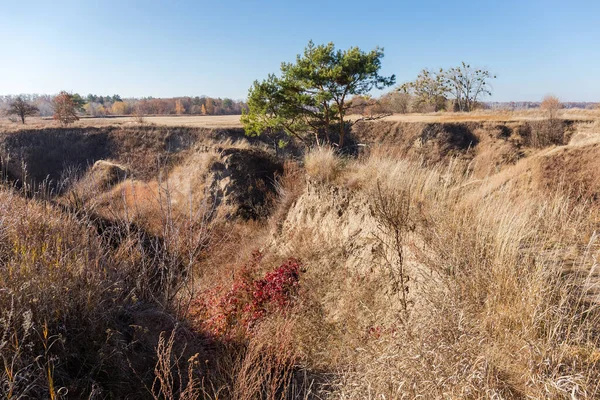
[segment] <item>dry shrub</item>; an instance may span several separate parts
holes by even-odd
[[[565,135],[565,125],[562,120],[554,118],[555,119],[551,119],[536,121],[530,121],[523,125],[519,133],[524,139],[524,143],[529,146],[537,148],[542,148],[553,145],[560,145],[565,144],[566,140]]]
[[[4,311],[0,352],[7,373],[0,378],[0,392],[8,398],[11,391],[15,399],[24,396],[39,398],[59,398],[65,393],[78,397],[98,386],[111,386],[105,379],[108,374],[118,381],[132,383],[135,379],[124,362],[127,351],[127,328],[121,324],[133,316],[127,309],[135,304],[135,297],[142,288],[143,277],[134,273],[136,264],[111,254],[103,242],[90,225],[90,221],[77,216],[64,214],[47,204],[33,200],[25,200],[4,189],[0,190],[0,257],[3,271],[0,277],[0,308]],[[11,382],[20,382],[16,388]]]
[[[141,125],[145,124],[146,122],[143,111],[141,108],[142,107],[137,106],[134,111],[133,114],[133,120],[137,123]]]
[[[343,163],[340,157],[338,157],[334,149],[330,147],[318,147],[312,149],[305,155],[304,166],[309,177],[320,183],[333,183],[339,175],[343,172]]]

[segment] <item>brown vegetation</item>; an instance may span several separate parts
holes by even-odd
[[[3,185],[0,191],[0,361],[0,393],[7,398],[291,399],[438,398],[597,398],[600,392],[599,300],[597,262],[600,252],[597,233],[600,226],[597,123],[564,121],[560,140],[541,140],[545,120],[479,121],[452,122],[362,122],[354,125],[354,140],[365,145],[354,159],[326,147],[313,149],[302,158],[278,160],[271,143],[255,138],[240,141],[243,131],[149,126],[22,130],[1,136]],[[18,182],[41,183],[49,175],[57,191],[29,190]]]
[[[65,126],[70,124],[78,120],[79,118],[77,115],[77,106],[73,99],[73,95],[64,91],[56,96],[53,100],[53,105],[54,113],[53,118],[58,121],[61,125]]]
[[[555,96],[548,95],[550,96],[545,96],[540,105],[540,109],[546,114],[548,119],[553,120],[557,118],[558,111],[561,107],[561,103],[559,99]]]

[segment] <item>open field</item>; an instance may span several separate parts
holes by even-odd
[[[415,113],[405,114],[396,114],[382,118],[381,121],[404,122],[423,122],[427,123],[444,122],[489,121],[507,122],[505,121],[514,121],[539,120],[545,118],[540,110],[510,111],[495,111],[485,110],[468,113],[454,113],[446,112],[422,114]],[[241,128],[240,115],[200,116],[194,116],[150,116],[144,117],[144,123],[162,126],[181,126],[203,128]],[[126,116],[120,116],[101,118],[82,118],[70,126],[77,127],[92,126],[96,127],[113,125],[132,126],[138,125],[134,117]],[[560,111],[559,118],[588,121],[600,119],[600,110],[590,110],[570,109]],[[57,122],[49,118],[32,117],[27,119],[26,128],[39,128],[59,126]],[[18,130],[23,128],[22,124],[9,121],[5,119],[0,119],[0,128],[7,130]],[[362,116],[353,115],[348,118],[356,120]]]
[[[230,128],[241,127],[240,119],[240,115],[227,115],[223,116],[150,116],[144,117],[144,124],[152,124],[162,126],[181,126],[205,128]],[[85,117],[69,125],[73,127],[83,127],[90,126],[97,127],[114,125],[129,126],[134,126],[139,124],[134,117],[126,116],[118,117],[95,118]],[[45,118],[33,117],[28,119],[25,127],[32,128],[57,127],[61,125],[50,118]],[[8,130],[17,130],[24,125],[12,122],[5,119],[0,119],[0,128]]]

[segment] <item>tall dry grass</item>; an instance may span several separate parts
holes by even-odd
[[[596,272],[599,253],[597,215],[586,201],[573,202],[566,187],[548,195],[524,191],[522,186],[494,188],[487,179],[474,180],[457,160],[437,168],[380,151],[358,160],[342,159],[331,149],[316,149],[306,156],[303,169],[289,161],[278,188],[280,199],[270,221],[252,222],[213,219],[214,210],[204,207],[206,197],[178,183],[193,165],[182,165],[167,179],[159,179],[147,199],[137,186],[129,198],[123,194],[102,205],[94,197],[58,207],[47,199],[27,199],[7,189],[0,190],[0,299],[3,313],[0,328],[0,393],[7,398],[87,398],[250,399],[529,398],[597,398],[600,393],[599,312],[590,289],[598,286]],[[266,315],[250,335],[226,341],[190,325],[188,312],[193,300],[218,285],[227,289],[235,282],[236,274],[255,248],[266,254],[254,272],[258,277],[291,255],[302,260],[304,266],[294,307],[284,314]],[[111,207],[101,220],[96,215],[100,207]],[[152,218],[153,226],[144,226],[144,220]]]
[[[341,158],[336,155],[335,149],[328,147],[316,147],[307,152],[304,158],[304,167],[308,176],[321,183],[333,183],[343,170],[343,162]]]
[[[325,237],[334,238],[317,250],[311,240],[292,248],[310,266],[305,279],[316,297],[312,309],[306,310],[298,340],[306,350],[305,357],[313,368],[334,370],[338,373],[329,383],[328,395],[333,398],[351,399],[418,398],[596,398],[600,393],[600,345],[597,334],[600,322],[597,303],[592,302],[583,288],[593,286],[599,246],[591,208],[586,203],[574,203],[561,190],[549,197],[508,187],[496,192],[485,191],[485,180],[473,180],[452,165],[442,168],[426,168],[417,162],[387,158],[379,155],[351,165],[337,180],[345,195],[373,205],[396,205],[397,209],[373,214],[375,224],[396,220],[407,224],[401,243],[404,254],[412,260],[412,267],[402,271],[401,254],[371,267],[371,273],[361,274],[348,268],[346,259],[357,245],[356,239],[344,238],[344,231],[323,223],[307,234],[313,235],[324,229],[333,229]],[[395,279],[386,272],[390,264],[412,290],[406,318],[398,304],[406,304],[396,291],[388,289]],[[409,285],[425,276],[429,277],[420,289]],[[323,191],[323,210],[333,200]],[[302,240],[302,232],[296,232],[295,240]]]
[[[102,398],[109,396],[148,399],[154,361],[162,349],[159,333],[171,331],[177,320],[181,320],[194,294],[198,262],[210,243],[209,210],[185,208],[189,213],[176,214],[168,188],[160,192],[159,206],[154,217],[158,223],[158,232],[149,232],[132,220],[131,213],[107,212],[107,216],[99,216],[95,198],[69,197],[59,202],[43,193],[27,197],[4,185],[0,190],[0,326],[0,395],[4,398]],[[187,340],[192,344],[202,342],[202,337],[188,330]],[[192,391],[175,385],[170,391],[180,394]],[[184,376],[181,381],[190,387],[189,382]],[[75,184],[78,189],[88,186]]]

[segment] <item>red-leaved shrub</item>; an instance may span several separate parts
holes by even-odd
[[[195,327],[209,334],[223,338],[232,338],[241,335],[251,334],[254,326],[269,314],[283,313],[291,307],[298,292],[301,262],[291,257],[274,270],[257,279],[253,279],[252,274],[262,259],[262,253],[255,252],[251,261],[240,269],[238,277],[227,291],[218,286],[213,289],[202,292],[192,304],[190,312],[190,319]]]

